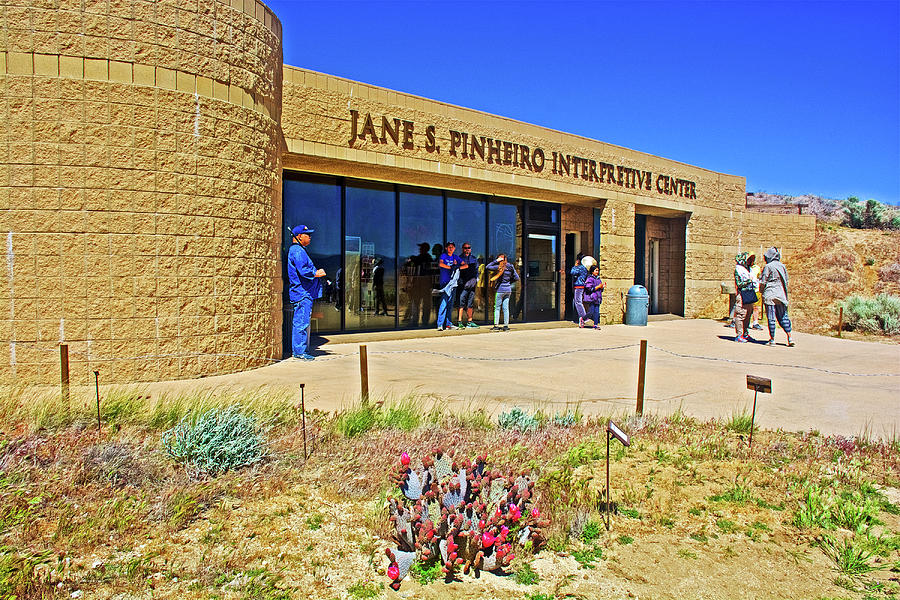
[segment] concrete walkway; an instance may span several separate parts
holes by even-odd
[[[640,339],[649,340],[644,410],[667,415],[679,409],[698,418],[726,417],[752,408],[753,392],[746,388],[746,374],[772,378],[773,393],[758,396],[757,423],[766,428],[900,439],[900,346],[847,340],[795,333],[796,347],[788,348],[782,331],[777,331],[777,347],[732,342],[733,331],[712,320],[653,321],[646,327],[606,326],[600,331],[566,326],[529,328],[522,326],[504,334],[479,330],[346,335],[333,337],[316,350],[317,360],[308,362],[291,359],[253,371],[194,380],[149,384],[152,393],[206,390],[212,387],[233,389],[250,388],[298,389],[300,382],[306,383],[306,408],[337,409],[360,397],[358,344],[367,344],[371,396],[399,398],[406,394],[420,395],[461,408],[470,404],[496,410],[501,406],[539,407],[550,413],[578,405],[586,414],[621,414],[634,411]],[[765,341],[768,332],[756,332],[758,338]]]

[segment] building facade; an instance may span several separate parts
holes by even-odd
[[[595,256],[608,285],[601,315],[606,323],[622,322],[622,294],[637,281],[651,290],[652,311],[695,317],[722,315],[720,282],[730,280],[734,253],[779,244],[787,258],[813,242],[814,217],[803,215],[772,215],[746,211],[744,179],[561,132],[282,64],[280,21],[266,6],[254,0],[44,2],[13,0],[0,7],[0,93],[4,142],[0,148],[0,219],[7,254],[0,297],[0,339],[6,340],[0,382],[52,383],[59,380],[59,343],[68,345],[73,383],[87,383],[96,369],[106,383],[194,377],[254,368],[283,358],[288,305],[284,302],[283,261],[291,225],[302,223],[316,229],[310,248],[314,261],[328,272],[325,293],[314,309],[313,328],[321,332],[426,327],[434,324],[433,253],[448,240],[470,243],[475,256],[488,262],[501,251],[511,256],[522,279],[512,304],[515,320],[557,320],[571,315],[566,273],[578,251]],[[485,285],[476,302],[476,320],[491,318],[491,299]]]

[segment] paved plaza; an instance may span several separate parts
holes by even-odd
[[[562,324],[524,327],[503,333],[470,330],[440,334],[428,331],[333,336],[316,348],[317,360],[309,362],[292,359],[251,371],[196,380],[154,383],[149,385],[151,392],[182,392],[208,388],[295,389],[305,382],[307,408],[337,409],[355,401],[360,393],[359,343],[367,344],[370,395],[376,398],[399,398],[410,393],[462,407],[472,404],[496,411],[501,407],[522,406],[552,412],[578,406],[585,414],[624,414],[635,409],[640,339],[648,340],[645,410],[667,415],[679,409],[698,418],[727,417],[752,407],[753,392],[746,388],[746,374],[772,378],[772,394],[758,396],[757,422],[763,427],[799,431],[814,429],[823,433],[900,438],[900,346],[795,333],[797,346],[788,348],[779,329],[775,348],[758,344],[736,344],[730,339],[733,332],[712,320],[653,321],[646,327],[612,325],[598,331]]]

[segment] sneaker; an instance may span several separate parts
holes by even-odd
[[[437,331],[440,332],[441,332],[445,329],[443,327],[439,326],[438,328],[437,326]]]
[[[499,326],[495,325],[490,328],[490,331],[501,331],[501,329]]]
[[[742,335],[740,336],[735,337],[735,341],[741,343],[746,343],[749,341],[748,338]]]
[[[770,346],[774,346],[776,345],[775,340],[774,338],[770,338],[765,344],[765,345]]]
[[[311,361],[315,360],[315,356],[308,354],[303,354],[300,358],[305,361]]]
[[[474,323],[475,322],[470,322],[467,324],[467,328],[477,328],[481,327],[479,325]]]
[[[593,328],[593,329],[598,330],[600,330],[600,327],[598,325],[594,325]]]
[[[751,328],[755,330],[761,330],[763,329],[761,325],[758,323],[756,323],[752,325]]]
[[[459,324],[458,322],[457,329],[460,330],[465,329],[466,327],[461,321]]]
[[[503,326],[502,331],[508,331],[511,329],[507,326]]]
[[[795,342],[794,342],[792,337],[790,335],[788,338],[788,345],[789,347],[793,347],[795,346]]]
[[[579,318],[579,328],[584,328],[584,320],[583,318]]]

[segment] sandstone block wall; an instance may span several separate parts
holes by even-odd
[[[256,0],[84,0],[8,0],[0,8],[0,230],[7,259],[0,280],[0,336],[6,343],[0,363],[0,381],[53,382],[59,380],[58,343],[69,344],[72,383],[87,383],[95,369],[106,383],[188,377],[240,370],[280,358],[280,189],[281,25],[272,12]]]
[[[286,65],[282,123],[286,145],[284,168],[391,182],[563,203],[562,232],[580,231],[592,236],[592,220],[580,219],[592,208],[601,208],[601,275],[608,284],[601,311],[605,322],[622,322],[622,296],[634,282],[634,213],[679,215],[677,219],[667,219],[666,241],[661,258],[668,274],[664,288],[666,309],[681,313],[677,297],[683,296],[683,314],[688,317],[711,316],[720,299],[720,281],[731,279],[734,254],[741,248],[758,248],[773,244],[784,245],[786,257],[808,246],[814,238],[814,217],[794,215],[763,215],[746,211],[745,181],[742,177],[718,173],[652,155],[484,113]],[[450,129],[579,156],[696,182],[697,199],[658,193],[655,186],[650,190],[585,180],[579,177],[554,175],[548,166],[540,173],[450,154]],[[414,123],[413,146],[364,139],[351,142],[351,108],[363,118],[370,113],[380,134],[382,116]],[[438,152],[426,152],[425,127],[433,124]],[[569,290],[562,290],[560,311],[564,311]],[[684,254],[684,265],[669,263]]]

